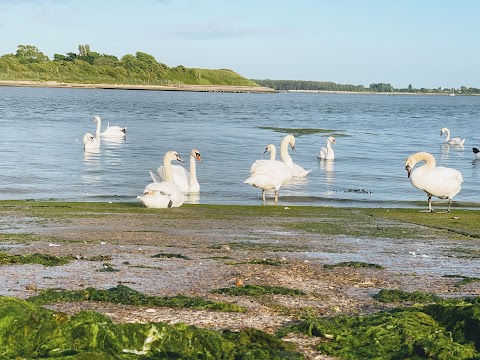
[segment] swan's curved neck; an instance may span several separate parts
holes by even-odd
[[[287,165],[292,168],[293,168],[293,161],[290,156],[288,150],[289,142],[287,141],[282,141],[281,146],[280,152],[282,161]]]
[[[275,147],[271,147],[270,150],[271,154],[270,156],[270,160],[275,160],[276,156],[276,149]]]
[[[416,154],[412,155],[412,159],[413,161],[412,168],[417,162],[424,161],[425,161],[425,164],[418,168],[424,170],[429,170],[435,168],[436,164],[436,161],[434,157],[430,153],[422,152],[421,152]]]
[[[97,118],[97,121],[96,136],[100,135],[101,131],[101,122],[100,118]]]
[[[193,184],[197,182],[196,169],[196,159],[194,155],[192,153],[190,156],[190,184]]]
[[[445,140],[446,141],[450,140],[450,131],[448,129],[444,132],[446,132],[447,136]]]
[[[170,156],[169,157],[168,155],[164,157],[164,161],[165,177],[165,181],[170,182],[174,182],[173,175],[171,163],[172,160]]]

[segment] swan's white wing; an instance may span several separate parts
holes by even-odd
[[[414,186],[430,194],[440,198],[452,198],[460,191],[463,178],[460,172],[451,168],[437,167],[427,172],[422,172],[421,168],[414,170],[411,174],[411,181]]]
[[[308,175],[311,170],[306,170],[302,167],[296,164],[293,164],[293,174],[292,176],[296,178],[302,178]]]
[[[151,171],[150,170],[150,175],[154,183],[159,183],[163,181],[160,177],[160,176]]]
[[[110,126],[108,123],[107,129],[103,132],[100,135],[104,137],[124,137],[126,134],[126,128],[124,128],[117,126]]]
[[[190,173],[183,167],[179,165],[172,165],[172,170],[173,180],[175,184],[182,192],[189,192]],[[164,166],[160,166],[157,170],[161,181],[166,181],[166,178]]]
[[[322,159],[326,159],[327,153],[327,149],[325,147],[321,147],[320,150],[318,157],[318,158]]]
[[[283,184],[290,180],[292,176],[292,169],[281,161],[273,160],[266,160],[258,165],[255,170],[248,179],[243,182],[260,188],[265,189],[277,189]]]
[[[251,173],[255,172],[256,167],[263,163],[264,162],[269,160],[264,159],[262,160],[257,160],[251,165],[250,172]]]

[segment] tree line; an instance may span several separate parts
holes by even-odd
[[[406,88],[394,88],[390,83],[373,83],[366,87],[363,85],[339,84],[332,82],[311,81],[293,80],[273,80],[267,79],[263,80],[257,79],[251,79],[259,85],[272,88],[279,91],[298,90],[346,92],[363,92],[402,93],[447,94],[453,91],[457,94],[471,95],[476,94],[480,94],[480,88],[469,88],[462,86],[458,89],[443,88],[439,87],[434,89],[422,88],[414,88],[411,84]]]
[[[211,70],[207,69],[187,68],[181,65],[174,67],[169,67],[163,63],[157,61],[152,55],[142,52],[136,52],[135,55],[127,54],[119,59],[113,55],[92,51],[89,45],[78,45],[78,52],[69,52],[65,54],[54,54],[53,61],[36,47],[32,45],[18,45],[16,54],[7,54],[0,57],[0,80],[34,80],[87,83],[153,84],[160,85],[185,84],[206,85],[224,85],[257,86],[257,84],[228,69]]]

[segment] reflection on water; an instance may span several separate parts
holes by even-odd
[[[200,204],[200,193],[187,193],[189,194],[185,194],[185,203],[192,204]]]

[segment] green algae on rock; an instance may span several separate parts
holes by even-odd
[[[343,359],[446,359],[479,359],[480,351],[480,303],[472,299],[471,303],[454,304],[435,304],[422,307],[406,308],[398,308],[391,311],[376,314],[357,317],[351,316],[307,320],[297,325],[286,327],[279,332],[280,337],[292,332],[298,332],[323,339],[317,347],[322,353],[339,357]]]
[[[380,269],[384,269],[384,267],[380,265],[371,263],[368,263],[356,261],[351,261],[347,262],[342,262],[335,264],[329,265],[331,264],[325,264],[324,267],[326,269],[332,269],[336,267],[340,267],[359,268],[369,268]]]
[[[405,302],[424,303],[431,303],[440,302],[444,300],[438,296],[434,294],[420,291],[408,292],[402,290],[386,289],[381,289],[380,292],[374,295],[373,298],[380,302],[389,303]]]
[[[38,264],[46,266],[57,266],[64,265],[75,259],[70,256],[55,256],[47,254],[38,253],[22,255],[8,254],[4,252],[0,252],[0,265],[13,264]]]
[[[116,287],[105,290],[99,290],[92,288],[87,288],[83,290],[72,291],[61,289],[50,289],[42,291],[39,295],[26,299],[30,302],[41,305],[59,302],[68,302],[91,301],[106,302],[127,305],[168,307],[209,309],[210,310],[228,312],[243,312],[246,310],[238,305],[222,302],[214,302],[198,297],[194,298],[182,295],[178,295],[173,297],[161,297],[149,296],[123,285],[117,285]]]
[[[211,290],[212,293],[228,295],[235,296],[251,296],[274,295],[285,295],[296,296],[307,295],[303,291],[294,289],[290,289],[282,287],[277,286],[259,285],[246,285],[242,286],[239,286],[227,288],[222,288],[215,290]]]
[[[273,336],[257,330],[249,329],[238,332],[208,330],[180,323],[172,325],[163,323],[137,324],[139,323],[116,324],[104,315],[91,311],[84,311],[72,316],[54,312],[23,300],[5,297],[0,297],[0,357],[9,359],[18,358],[104,359],[157,359],[161,358],[182,359],[303,359],[303,355],[296,351],[292,345]]]

